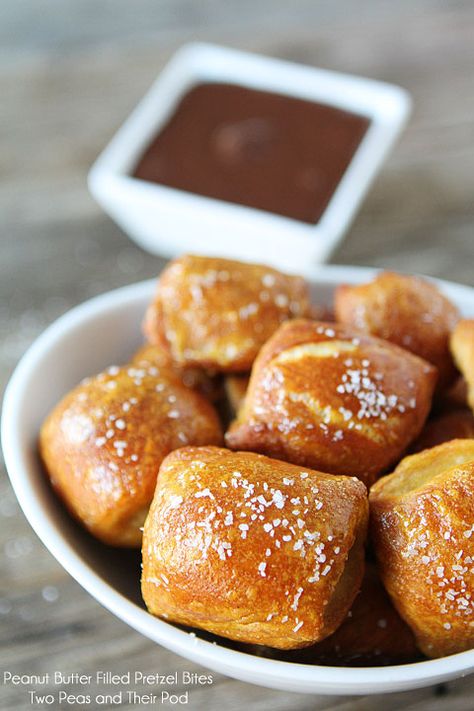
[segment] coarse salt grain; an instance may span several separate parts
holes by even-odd
[[[241,531],[241,535],[242,539],[246,539],[249,528],[248,524],[239,524],[239,528]]]

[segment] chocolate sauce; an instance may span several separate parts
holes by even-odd
[[[208,197],[252,207],[312,224],[318,222],[369,126],[368,118],[332,106],[229,84],[208,83],[195,86],[180,101],[171,117],[145,151],[133,173],[134,177]]]

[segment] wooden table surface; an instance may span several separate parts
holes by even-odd
[[[411,123],[382,170],[345,241],[332,260],[337,263],[371,265],[417,271],[473,285],[474,222],[474,3],[415,0],[355,0],[330,3],[317,0],[238,0],[117,0],[97,3],[92,0],[3,0],[0,9],[0,109],[5,129],[0,136],[1,183],[0,338],[1,379],[3,386],[19,357],[45,326],[66,310],[90,296],[158,274],[164,262],[141,252],[102,212],[88,194],[85,175],[95,157],[138,100],[174,50],[187,40],[203,39],[401,84],[413,94],[415,110]],[[2,669],[24,674],[57,670],[90,673],[102,669],[121,673],[131,669],[165,672],[200,668],[153,644],[105,611],[69,577],[36,538],[20,511],[3,470],[0,482],[0,604]],[[361,698],[317,697],[268,690],[215,675],[213,686],[192,689],[190,709],[369,709],[466,710],[474,707],[474,676],[444,686],[391,695]],[[0,707],[4,711],[42,707],[29,704],[26,688],[0,685]]]

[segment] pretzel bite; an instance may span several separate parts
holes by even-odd
[[[344,621],[332,635],[310,647],[283,653],[268,649],[255,647],[252,651],[259,656],[266,656],[296,663],[344,666],[378,666],[413,662],[421,656],[416,646],[414,635],[395,609],[381,582],[373,563],[367,563],[361,589]]]
[[[435,369],[425,361],[392,344],[337,324],[328,324],[302,320],[295,320],[282,325],[261,351],[255,363],[244,403],[225,437],[230,448],[254,451],[335,474],[356,475],[368,484],[402,455],[408,445],[419,433],[429,412],[436,375]]]
[[[437,414],[444,414],[453,411],[465,409],[469,407],[467,396],[467,384],[465,380],[462,376],[459,376],[452,385],[442,393],[441,397],[437,398],[434,409]]]
[[[474,646],[474,440],[454,440],[404,459],[391,475],[382,478],[371,488],[370,497],[372,535],[384,584],[398,610],[414,632],[420,649],[429,657],[437,657],[464,651]]]
[[[283,321],[296,316],[306,315],[309,309],[309,288],[302,278],[283,274],[269,267],[216,258],[187,255],[173,261],[161,274],[155,299],[149,308],[144,323],[145,334],[151,343],[166,343],[174,362],[181,365],[189,365],[231,372],[244,372],[249,370],[261,346]]]
[[[450,345],[457,365],[464,377],[467,384],[467,396],[470,407],[474,412],[474,319],[464,319],[458,323],[452,334]]]
[[[361,589],[354,602],[343,624],[329,637],[311,648],[313,663],[321,663],[341,665],[381,665],[407,663],[415,660],[420,657],[412,631],[395,609],[379,578],[374,564],[366,564],[366,569]]]
[[[153,494],[159,467],[164,457],[172,450],[187,444],[221,444],[222,436],[218,418],[211,404],[201,395],[185,387],[171,371],[154,367],[112,366],[106,371],[85,381],[68,394],[55,408],[43,424],[40,435],[40,451],[52,485],[72,513],[91,533],[104,542],[115,546],[140,547],[141,531]]]
[[[335,295],[335,306],[336,320],[348,325],[392,342],[423,358],[437,367],[439,372],[438,386],[440,390],[453,381],[456,372],[449,349],[449,337],[460,316],[458,310],[438,289],[435,285],[422,278],[389,272],[382,272],[370,283],[354,286],[344,285],[337,287]]]
[[[165,347],[148,343],[143,345],[133,356],[131,362],[141,367],[145,367],[154,366],[160,368],[171,368],[185,385],[190,388],[197,390],[207,397],[212,402],[216,402],[222,395],[222,386],[220,381],[220,377],[213,373],[200,368],[186,367],[179,366],[173,363],[169,350]]]
[[[249,374],[232,374],[225,377],[224,385],[227,398],[233,417],[235,417],[243,402],[246,394],[250,377]]]
[[[474,416],[469,409],[462,409],[448,412],[427,422],[420,435],[415,441],[410,448],[411,453],[418,452],[435,446],[454,439],[474,439]]]
[[[318,321],[331,322],[336,321],[334,311],[329,306],[320,304],[316,304],[312,303],[309,308],[307,315],[307,318]]]
[[[142,589],[144,600],[151,613],[179,623],[200,628],[234,640],[284,649],[303,647],[325,637],[335,630],[344,619],[360,586],[364,565],[364,544],[367,522],[367,500],[365,486],[354,478],[333,476],[305,469],[252,453],[236,452],[214,447],[187,447],[170,454],[161,465],[155,496],[144,526]]]

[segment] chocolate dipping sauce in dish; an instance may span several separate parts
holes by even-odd
[[[166,123],[150,142],[133,170],[133,176],[142,180],[288,217],[306,223],[314,224],[319,221],[371,123],[367,117],[318,102],[226,83],[201,83],[190,89],[181,99]]]
[[[179,49],[97,159],[88,175],[89,189],[103,208],[137,244],[152,254],[171,257],[187,252],[213,255],[271,265],[283,271],[299,273],[328,259],[342,240],[373,181],[410,114],[411,99],[402,88],[383,82],[203,43],[191,43]]]

